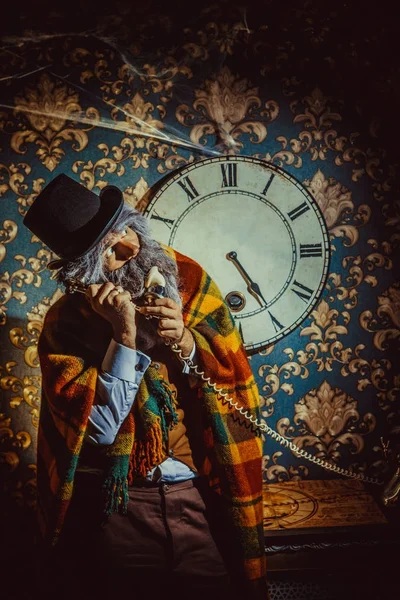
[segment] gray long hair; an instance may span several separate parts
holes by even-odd
[[[120,233],[127,227],[132,228],[138,235],[140,242],[140,251],[136,258],[129,261],[122,267],[114,271],[107,271],[104,266],[103,253],[105,248],[107,235],[98,244],[83,256],[73,261],[69,262],[56,274],[55,279],[59,282],[65,284],[72,279],[77,279],[87,286],[94,283],[105,283],[109,281],[124,288],[130,292],[133,298],[137,298],[143,295],[146,275],[152,266],[158,266],[166,281],[166,296],[181,304],[178,288],[179,284],[176,264],[164,251],[158,242],[152,239],[147,219],[137,211],[125,203],[121,212],[110,233]]]

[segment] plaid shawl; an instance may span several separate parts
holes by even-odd
[[[39,353],[43,379],[43,393],[38,442],[38,514],[43,534],[56,543],[73,493],[74,477],[96,389],[97,374],[111,336],[111,330],[103,319],[94,313],[81,295],[63,297],[48,310],[39,342]],[[192,389],[205,406],[208,417],[203,437],[207,456],[200,470],[208,479],[210,484],[222,497],[240,549],[244,575],[254,589],[265,584],[265,562],[262,514],[261,440],[226,403],[222,402],[205,381]],[[230,313],[216,285],[200,266],[192,260],[170,249],[165,249],[178,264],[185,326],[190,329],[195,339],[199,364],[208,377],[253,415],[258,416],[259,404],[258,391],[241,340]],[[168,392],[159,378],[158,371],[150,365],[139,388],[133,408],[121,427],[114,443],[104,449],[107,461],[105,488],[107,493],[106,511],[124,510],[127,496],[127,483],[132,481],[133,471],[146,472],[165,458],[163,441],[168,433],[164,417],[165,411],[174,412]]]

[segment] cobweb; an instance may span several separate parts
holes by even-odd
[[[46,119],[64,120],[78,126],[90,126],[154,140],[192,153],[194,157],[217,156],[229,152],[230,147],[235,148],[236,142],[226,131],[226,123],[217,119],[208,135],[198,141],[194,141],[190,133],[190,128],[181,124],[175,114],[176,107],[184,104],[193,92],[193,81],[200,82],[210,74],[204,71],[205,63],[199,53],[209,56],[214,49],[215,39],[203,40],[203,47],[188,44],[182,48],[167,48],[147,49],[138,53],[138,47],[132,44],[128,47],[118,41],[116,37],[98,29],[81,33],[72,32],[44,34],[29,32],[22,35],[6,35],[1,38],[0,57],[2,72],[0,76],[0,109],[8,113]],[[47,103],[18,103],[18,97],[22,90],[31,90],[43,74],[47,74],[53,81],[65,84],[79,93],[79,104],[84,107],[97,107],[99,114],[96,118],[85,110],[65,110],[61,104]],[[126,99],[134,97],[135,93],[139,93],[155,106],[150,118],[148,110],[144,115],[126,108]],[[100,61],[104,60],[104,70],[99,69],[100,82],[84,71],[89,52]],[[224,35],[232,38],[247,30],[247,25],[242,23],[240,28],[237,24]],[[187,119],[194,126],[203,109],[200,105],[197,117],[188,114]],[[216,67],[220,69],[226,57],[220,51]],[[110,67],[117,82],[105,81],[107,75],[111,79]]]

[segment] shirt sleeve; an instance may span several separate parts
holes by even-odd
[[[141,352],[122,345],[112,339],[102,363],[102,370],[98,373],[95,403],[92,407],[86,436],[86,440],[97,445],[109,445],[113,443],[121,425],[131,409],[141,380],[151,361],[149,357]]]
[[[188,358],[197,365],[197,358],[196,345],[194,344],[193,348]],[[189,366],[185,363],[184,363],[182,372],[185,374],[191,374],[196,375],[194,371],[191,370]]]
[[[97,445],[109,445],[113,443],[121,425],[131,409],[139,386],[145,372],[150,364],[151,360],[148,356],[138,350],[132,349],[118,343],[112,338],[102,363],[102,368],[98,375],[95,401],[90,412],[88,427],[85,439],[90,442]],[[194,346],[189,358],[196,361],[196,347]],[[190,369],[185,363],[182,371],[185,375],[191,373]]]

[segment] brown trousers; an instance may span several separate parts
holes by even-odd
[[[175,484],[155,484],[150,487],[130,487],[129,492],[128,514],[114,514],[104,520],[99,500],[101,491],[96,476],[81,474],[78,479],[62,537],[55,552],[47,559],[42,572],[42,597],[73,600],[104,600],[118,597],[120,593],[132,600],[155,597],[160,593],[164,598],[196,600],[230,600],[234,597],[226,567],[215,538],[210,531],[208,513],[201,480],[192,480]],[[220,538],[225,533],[220,530]]]

